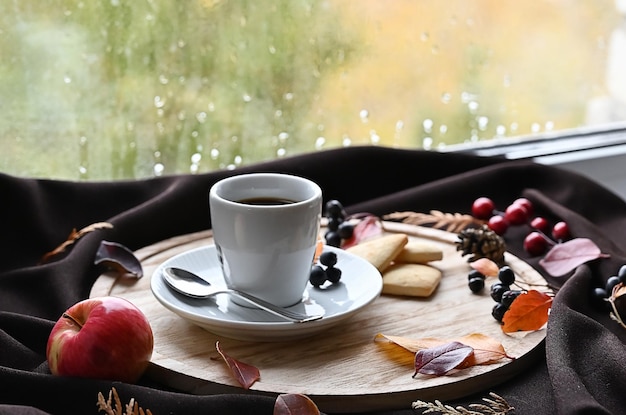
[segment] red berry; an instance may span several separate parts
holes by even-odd
[[[532,202],[526,198],[517,198],[512,204],[514,204],[512,205],[519,204],[525,207],[528,215],[532,215],[534,210]]]
[[[509,227],[509,223],[503,216],[499,215],[495,215],[489,219],[487,224],[489,228],[499,235],[504,235]]]
[[[549,224],[548,222],[545,218],[541,217],[536,217],[531,221],[530,226],[533,228],[539,230],[543,232],[547,232],[549,228]]]
[[[519,204],[512,204],[505,210],[505,219],[507,219],[510,224],[515,225],[520,225],[524,223],[528,220],[528,211],[523,205]]]
[[[473,202],[472,207],[472,212],[473,216],[479,219],[488,219],[492,215],[495,208],[494,202],[490,199],[486,197],[479,197]]]
[[[555,224],[552,230],[552,235],[554,239],[559,240],[564,240],[569,238],[570,236],[569,228],[566,222],[561,221]]]
[[[548,242],[545,238],[541,233],[535,231],[527,235],[524,241],[524,248],[526,252],[533,256],[538,256],[543,254],[546,250],[548,246]]]

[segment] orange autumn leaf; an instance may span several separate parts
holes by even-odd
[[[480,272],[484,275],[488,277],[494,277],[498,275],[500,267],[492,260],[488,258],[480,258],[470,263],[470,266],[474,269]]]
[[[532,331],[539,330],[547,323],[549,314],[553,299],[547,294],[535,290],[531,290],[521,294],[514,300],[509,309],[504,315],[502,329],[505,333],[509,333],[519,331]]]
[[[497,340],[485,335],[478,333],[474,333],[462,337],[456,340],[462,343],[466,344],[474,349],[473,362],[474,365],[481,365],[494,363],[505,357],[510,359],[514,359],[514,357],[509,356],[506,352],[503,345]]]
[[[260,373],[258,368],[235,359],[224,353],[220,346],[219,341],[216,341],[216,349],[228,366],[232,374],[239,384],[245,389],[249,389],[256,381],[260,379]]]
[[[319,415],[320,411],[314,402],[306,396],[301,394],[282,394],[278,396],[274,406],[273,415]]]
[[[415,353],[420,350],[433,348],[453,342],[458,342],[471,347],[474,349],[474,353],[462,367],[467,367],[475,365],[482,365],[495,363],[505,357],[512,359],[512,357],[508,356],[502,344],[496,340],[488,336],[478,333],[473,333],[468,335],[452,339],[427,338],[413,339],[397,336],[377,334],[375,340],[385,339],[405,349],[410,352]]]

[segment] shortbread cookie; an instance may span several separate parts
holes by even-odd
[[[422,264],[396,263],[388,268],[383,274],[383,285],[382,294],[388,294],[421,297],[427,297],[431,295],[437,287],[442,277],[442,272],[433,266]]]
[[[424,241],[410,240],[407,244],[395,259],[395,262],[425,264],[432,261],[442,260],[443,256],[443,251],[437,245]]]
[[[406,234],[391,234],[365,241],[349,248],[346,251],[363,258],[372,264],[382,273],[392,262],[402,250],[408,242],[408,238]]]

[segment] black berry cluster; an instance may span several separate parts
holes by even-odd
[[[354,231],[354,225],[347,221],[347,216],[343,206],[338,200],[329,200],[325,206],[325,216],[327,219],[327,231],[325,235],[326,244],[335,247],[341,247],[342,241],[350,239],[353,235]]]
[[[603,304],[607,306],[609,305],[605,300],[611,296],[614,289],[620,283],[626,286],[626,265],[623,265],[618,271],[617,275],[613,275],[609,277],[604,287],[598,287],[594,289],[594,299],[597,300],[598,304]]]
[[[314,287],[319,287],[329,280],[333,285],[340,281],[342,273],[340,269],[336,267],[338,258],[336,253],[332,251],[325,251],[320,255],[319,262],[322,265],[313,265],[310,275],[309,281]]]
[[[506,265],[499,268],[498,275],[498,281],[492,284],[490,290],[490,294],[492,298],[496,303],[492,310],[492,315],[497,321],[502,322],[504,315],[508,310],[513,302],[523,291],[510,288],[515,282],[515,272],[508,266]],[[478,293],[484,289],[486,276],[477,270],[472,270],[468,275],[468,286],[473,293]]]
[[[472,203],[472,215],[479,219],[486,220],[488,227],[499,235],[504,235],[509,227],[527,224],[532,230],[526,237],[524,241],[524,248],[526,252],[533,256],[538,256],[544,254],[550,245],[556,243],[547,236],[547,233],[551,233],[552,238],[557,241],[562,241],[570,238],[569,228],[566,222],[561,221],[555,224],[550,228],[548,220],[540,216],[534,217],[533,214],[534,210],[532,202],[525,198],[518,198],[506,208],[504,212],[496,210],[495,203],[487,197],[479,197]]]

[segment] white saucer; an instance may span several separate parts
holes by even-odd
[[[219,294],[212,298],[204,299],[190,299],[174,292],[167,287],[162,277],[162,270],[166,267],[174,266],[192,271],[208,281],[213,285],[224,286],[220,265],[216,254],[215,246],[212,245],[191,250],[172,257],[157,267],[151,278],[151,290],[158,301],[164,306],[175,313],[212,333],[235,339],[249,341],[285,341],[309,336],[333,326],[350,317],[372,302],[380,295],[382,288],[382,277],[376,268],[364,259],[337,248],[325,247],[325,250],[336,251],[338,258],[337,267],[343,271],[339,284],[326,283],[317,289],[308,283],[302,302],[289,308],[309,314],[324,314],[323,319],[304,323],[289,322],[262,310],[243,307],[232,302],[227,294]]]

